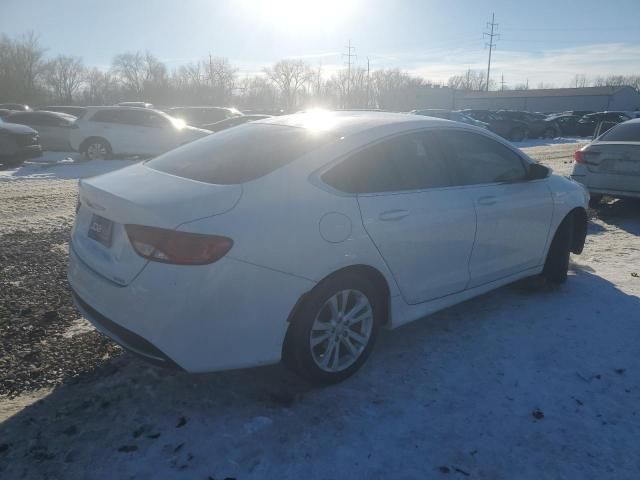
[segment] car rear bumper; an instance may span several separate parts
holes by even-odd
[[[315,284],[311,281],[226,257],[211,265],[188,267],[149,262],[128,286],[117,285],[89,268],[73,249],[73,242],[70,246],[69,282],[79,309],[98,329],[126,348],[155,363],[175,365],[189,372],[204,372],[277,363],[281,359],[283,341],[288,327],[287,319],[297,300]]]
[[[636,198],[640,197],[640,176],[630,176],[611,174],[602,174],[575,172],[570,177],[575,181],[582,184],[588,190],[591,195],[607,195],[615,197],[632,197]]]

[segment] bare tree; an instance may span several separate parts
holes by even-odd
[[[589,82],[586,75],[584,74],[576,74],[573,79],[572,83],[572,87],[577,88],[583,88],[589,86]]]
[[[111,72],[108,71],[104,72],[95,67],[85,72],[84,83],[84,88],[82,91],[82,102],[89,105],[97,105],[112,104],[124,99],[124,97],[119,90],[117,81]]]
[[[60,55],[45,64],[43,76],[44,83],[50,90],[55,100],[67,103],[72,103],[83,82],[85,70],[81,58]]]
[[[40,98],[41,94],[38,85],[44,66],[43,58],[45,50],[41,45],[36,34],[30,32],[14,40],[4,35],[0,39],[0,98],[12,101],[34,102]]]
[[[284,106],[287,111],[293,111],[297,104],[297,97],[299,92],[304,88],[305,84],[311,80],[313,75],[311,69],[308,64],[301,60],[281,60],[272,67],[263,69],[266,75],[278,89],[283,100]]]
[[[472,91],[481,91],[486,90],[486,72],[479,70],[474,70],[468,69],[464,74],[456,75],[449,78],[447,84],[450,88],[459,90]],[[491,90],[495,84],[492,80],[489,85]]]
[[[237,69],[231,65],[228,59],[223,57],[210,57],[206,66],[207,80],[211,90],[211,97],[209,101],[223,105],[230,102],[235,84]]]
[[[112,60],[112,72],[117,76],[125,90],[136,97],[137,99],[141,99],[145,96],[151,100],[158,97],[158,95],[166,90],[168,83],[166,66],[158,59],[149,52],[137,52],[135,53],[126,53],[118,55]]]

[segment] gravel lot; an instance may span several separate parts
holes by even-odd
[[[637,478],[640,462],[637,447],[640,437],[640,362],[638,356],[640,309],[640,205],[636,202],[610,202],[592,219],[586,253],[573,259],[574,274],[560,291],[508,287],[435,315],[433,321],[416,323],[385,335],[362,374],[332,389],[313,390],[278,366],[198,376],[171,373],[146,366],[94,331],[74,310],[66,282],[67,243],[76,201],[77,179],[54,176],[0,181],[0,422],[0,478],[263,478],[344,478],[345,472],[370,478],[598,478]],[[562,175],[569,172],[575,143],[531,146],[524,150]]]

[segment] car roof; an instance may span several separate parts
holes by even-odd
[[[256,121],[254,124],[266,124],[305,128],[342,135],[349,135],[378,127],[382,127],[386,125],[406,126],[407,129],[430,125],[450,125],[454,122],[437,118],[404,113],[377,112],[367,111],[329,111],[319,110],[282,116],[278,116]]]
[[[48,116],[52,116],[60,118],[71,119],[75,119],[76,117],[72,115],[61,112],[50,111],[44,110],[30,110],[28,111],[13,111],[12,116],[34,116],[43,114]]]

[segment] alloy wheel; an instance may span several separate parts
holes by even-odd
[[[338,372],[346,369],[355,363],[362,354],[370,341],[373,328],[373,314],[372,307],[366,295],[358,290],[341,290],[328,299],[317,314],[311,329],[309,341],[313,360],[320,369],[327,372]]]

